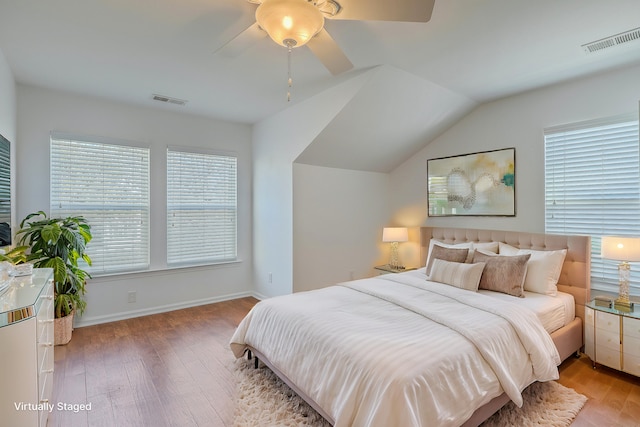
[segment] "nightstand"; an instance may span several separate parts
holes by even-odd
[[[392,268],[390,265],[386,264],[387,265],[376,266],[374,267],[377,272],[379,275],[386,274],[391,274],[402,273],[408,271],[416,270],[416,268],[408,268],[400,269]]]
[[[636,376],[640,376],[640,310],[625,312],[610,308],[596,305],[593,300],[585,306],[585,352],[594,364],[598,363],[614,369],[626,372]]]

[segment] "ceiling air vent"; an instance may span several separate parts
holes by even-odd
[[[162,95],[154,94],[153,93],[152,98],[153,100],[161,102],[173,104],[182,106],[186,105],[187,101]]]
[[[592,53],[596,52],[633,41],[640,39],[640,28],[636,28],[619,34],[608,37],[592,42],[582,45],[582,47],[586,53]]]

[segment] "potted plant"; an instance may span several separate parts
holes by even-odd
[[[82,259],[91,266],[91,259],[85,252],[86,246],[92,238],[90,226],[82,216],[75,216],[63,218],[48,218],[45,212],[39,211],[27,216],[20,224],[20,229],[16,234],[19,238],[19,243],[26,245],[31,249],[26,257],[28,262],[32,262],[35,268],[52,268],[54,277],[54,303],[55,319],[54,326],[55,344],[65,344],[70,340],[73,322],[73,315],[76,309],[81,316],[86,306],[84,296],[86,289],[86,280],[92,276],[78,265],[78,261]]]

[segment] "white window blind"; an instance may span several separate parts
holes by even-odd
[[[618,292],[617,261],[603,260],[600,255],[602,236],[612,235],[640,237],[640,157],[637,116],[623,116],[545,129],[545,229],[547,233],[592,235],[591,288]],[[640,264],[634,264],[631,270],[631,285],[636,294],[640,294]]]
[[[237,255],[237,160],[235,156],[189,151],[179,148],[168,148],[167,156],[167,265],[195,265],[236,260]]]
[[[149,154],[150,148],[90,141],[52,133],[50,165],[51,174],[50,215],[62,217],[77,215],[83,215],[92,228],[93,238],[86,249],[92,260],[92,267],[87,269],[92,275],[145,270],[149,268]]]
[[[10,142],[0,135],[0,223],[6,223],[5,226],[12,224],[11,223],[11,181],[10,158]],[[11,243],[4,240],[3,237],[10,237],[10,230],[1,230],[5,232],[9,231],[8,236],[0,236],[0,246]]]

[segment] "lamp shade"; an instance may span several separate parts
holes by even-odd
[[[630,262],[636,262],[640,261],[640,238],[611,236],[602,236],[601,253],[602,258]]]
[[[383,230],[382,242],[404,242],[408,241],[408,232],[407,228],[403,227],[384,227]]]
[[[299,47],[305,44],[323,28],[324,22],[324,17],[318,8],[306,0],[264,0],[256,10],[256,20],[260,27],[265,30],[272,39],[277,43],[286,47]]]

